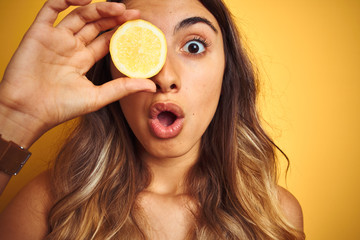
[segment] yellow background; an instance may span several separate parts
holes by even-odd
[[[308,239],[320,240],[341,239],[353,240],[360,239],[359,219],[360,215],[360,195],[359,191],[360,175],[360,112],[360,0],[306,0],[300,1],[278,0],[267,1],[263,0],[227,0],[255,60],[262,78],[261,107],[264,117],[269,124],[268,128],[278,144],[289,155],[291,162],[291,168],[286,183],[282,174],[280,181],[281,185],[285,185],[298,198],[302,205],[305,219],[305,229]],[[0,2],[0,53],[0,74],[2,75],[7,63],[44,0],[10,0]],[[14,177],[0,200],[0,211],[24,184],[47,166],[49,160],[53,158],[64,134],[64,124],[43,136],[31,149],[33,155],[19,176]]]

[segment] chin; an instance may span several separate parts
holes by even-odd
[[[176,159],[174,158],[181,159],[181,158],[188,159],[193,159],[193,162],[197,160],[200,147],[200,141],[193,142],[183,141],[179,139],[173,138],[175,139],[157,139],[153,141],[145,143],[139,143],[140,146],[139,149],[142,153],[141,152],[141,156],[145,157],[149,157],[155,159]]]

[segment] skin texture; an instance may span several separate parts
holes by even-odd
[[[173,186],[163,186],[169,185],[168,176],[179,176],[175,182],[179,182],[185,172],[197,159],[200,143],[200,139],[214,115],[219,99],[224,68],[224,53],[221,33],[215,19],[199,2],[188,0],[186,1],[132,1],[127,4],[128,8],[140,9],[142,18],[151,22],[160,28],[166,36],[168,47],[168,53],[165,65],[158,75],[151,79],[158,85],[157,93],[139,93],[130,95],[120,100],[121,107],[130,126],[141,144],[140,149],[144,161],[151,166],[154,173],[155,179],[150,188],[156,185],[161,185],[158,190],[153,189],[152,191],[158,191],[163,193],[164,189],[171,189],[173,193],[182,191]],[[173,103],[181,107],[184,113],[184,126],[179,135],[173,138],[165,139],[158,138],[152,134],[148,125],[149,109],[153,103]],[[202,53],[192,55],[187,52],[186,43],[199,38],[204,39],[209,45]],[[200,16],[210,20],[217,29],[217,33],[205,23],[192,24],[175,31],[180,22],[186,18]],[[120,73],[112,66],[112,76],[121,77]],[[157,179],[164,179],[158,183]],[[172,9],[178,9],[175,13]],[[170,172],[174,169],[174,173]]]
[[[42,173],[24,187],[0,215],[0,234],[4,240],[11,239],[17,240],[18,239],[43,239],[48,233],[48,227],[47,216],[52,204],[50,193],[49,179],[47,173]]]
[[[143,227],[152,239],[184,239],[193,220],[186,206],[192,202],[184,195],[182,181],[187,171],[197,160],[200,146],[200,140],[215,112],[220,94],[225,61],[221,31],[214,17],[197,1],[188,0],[184,1],[146,1],[139,0],[128,2],[126,7],[140,10],[142,18],[153,23],[163,31],[167,40],[168,50],[166,62],[162,70],[152,79],[157,86],[157,93],[139,93],[130,95],[120,100],[120,104],[127,120],[132,130],[138,139],[142,160],[146,162],[153,174],[153,178],[149,187],[140,195],[139,202],[147,218],[146,223]],[[149,108],[155,103],[173,103],[179,106],[184,112],[184,124],[181,133],[173,138],[164,139],[153,135],[148,125]],[[195,39],[202,39],[209,45],[204,50],[197,54],[189,54],[186,44]],[[201,22],[178,28],[179,24],[185,19],[199,16],[205,18],[215,26],[216,32],[208,25]],[[111,70],[114,77],[121,77],[120,73],[112,66]]]
[[[27,115],[34,126],[30,139],[23,140],[27,147],[46,130],[63,121],[82,114],[93,111],[113,101],[119,100],[127,120],[138,140],[138,150],[143,161],[147,163],[154,176],[148,188],[140,194],[138,201],[146,218],[142,226],[151,239],[183,239],[193,222],[187,207],[192,208],[192,202],[184,192],[182,181],[187,171],[194,163],[198,156],[201,137],[212,118],[217,106],[224,67],[224,53],[221,34],[215,19],[198,1],[190,0],[179,1],[175,0],[166,1],[160,0],[135,0],[127,2],[127,7],[140,10],[126,10],[123,4],[110,6],[96,4],[86,6],[77,10],[64,19],[55,30],[50,25],[55,19],[57,12],[64,9],[70,1],[58,0],[50,0],[41,12],[26,37],[5,76],[7,87],[0,86],[0,96],[7,96],[17,83],[14,75],[22,62],[21,56],[33,54],[29,49],[45,39],[39,36],[39,28],[49,33],[58,31],[56,37],[68,32],[67,41],[56,42],[64,48],[49,53],[49,60],[58,51],[68,49],[69,59],[56,58],[72,65],[59,68],[53,67],[55,83],[50,83],[47,77],[42,80],[48,85],[42,87],[49,90],[46,95],[39,93],[43,100],[51,98],[50,105],[39,107],[34,114],[32,108],[9,107],[9,101],[0,100],[0,114],[15,108],[12,114],[23,121]],[[98,40],[93,40],[100,28],[117,26],[127,19],[139,18],[143,18],[158,26],[166,35],[168,47],[168,56],[164,67],[161,72],[150,80],[142,80],[126,79],[112,66],[112,76],[117,79],[100,87],[91,86],[81,73],[86,72],[96,60],[106,54],[111,32]],[[47,214],[52,205],[48,174],[44,173],[26,186],[0,216],[0,234],[3,239],[42,239],[48,232]],[[170,102],[178,105],[184,112],[184,123],[182,131],[175,138],[163,139],[156,136],[150,131],[148,123],[149,108],[156,102]],[[303,224],[301,207],[296,198],[286,190],[279,187],[279,198],[285,215],[294,226],[302,229]],[[208,45],[202,53],[197,56],[187,53],[186,43],[197,38],[205,39]],[[175,28],[182,20],[195,16],[204,17],[212,23],[217,33],[208,25],[204,23],[189,24],[182,28]],[[78,56],[69,55],[74,50],[67,44],[75,40],[80,52]],[[28,85],[33,84],[35,78],[40,73],[28,73]],[[89,1],[73,1],[80,5],[86,5]],[[47,66],[39,66],[36,71],[42,72]],[[78,64],[79,59],[86,59],[90,56],[90,60]],[[110,20],[103,19],[110,14],[115,17]],[[12,96],[22,106],[27,104]],[[70,100],[74,102],[82,101],[77,105],[69,104]],[[58,88],[64,90],[53,96]],[[74,92],[66,92],[68,88],[74,89]],[[77,95],[76,97],[67,97],[61,100],[65,96]],[[63,79],[69,79],[62,86]],[[42,52],[49,49],[40,49],[36,50]],[[97,101],[90,101],[91,96]],[[94,26],[94,21],[100,24]],[[27,109],[25,112],[17,109]],[[99,14],[98,8],[102,9]]]

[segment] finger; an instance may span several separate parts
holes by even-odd
[[[123,4],[107,2],[99,2],[101,3],[96,3],[81,7],[74,10],[60,22],[57,26],[57,28],[64,28],[69,30],[74,33],[76,33],[82,29],[86,24],[96,21],[100,19],[114,17],[122,15],[125,11],[125,5]]]
[[[115,30],[111,30],[113,31],[106,32],[98,37],[87,46],[87,48],[91,53],[95,62],[92,63],[92,66],[97,61],[104,57],[109,51],[110,40]],[[139,16],[139,12],[136,10],[126,10],[132,13],[127,15],[124,20],[130,20],[130,18],[132,18],[136,16]]]
[[[115,31],[116,30],[111,30],[113,31],[106,32],[98,37],[92,42],[87,46],[88,52],[89,50],[91,54],[93,58],[92,58],[94,62],[90,63],[92,65],[91,66],[101,59],[109,52],[109,48],[110,42],[111,37]],[[87,68],[86,71],[88,70]]]
[[[93,22],[84,26],[75,36],[76,37],[86,45],[88,44],[92,41],[98,36],[100,32],[110,29],[123,23],[130,20],[136,19],[140,17],[140,15],[139,11],[135,10],[126,10],[126,13],[118,17],[114,17],[102,19],[95,22]]]
[[[146,79],[136,79],[124,78],[120,78],[108,82],[102,85],[97,86],[98,90],[98,96],[96,104],[100,107],[107,105],[113,102],[117,101],[126,96],[138,92],[150,92],[152,93],[156,92],[156,86],[152,80]]]
[[[58,14],[66,9],[70,6],[72,5],[77,6],[83,6],[88,4],[92,1],[90,0],[48,0],[43,6],[41,10],[39,12],[36,18],[36,21],[39,22],[45,23],[51,25],[53,25],[58,16]]]

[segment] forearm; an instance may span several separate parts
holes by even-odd
[[[1,138],[7,142],[12,142],[26,149],[28,149],[37,138],[39,134],[34,131],[30,131],[26,128],[32,125],[31,121],[26,115],[16,111],[16,110],[9,109],[2,104],[0,104],[0,132]],[[0,196],[10,180],[12,175],[0,170]],[[6,150],[1,147],[0,158],[5,154]],[[19,159],[4,159],[7,161],[16,161]]]

